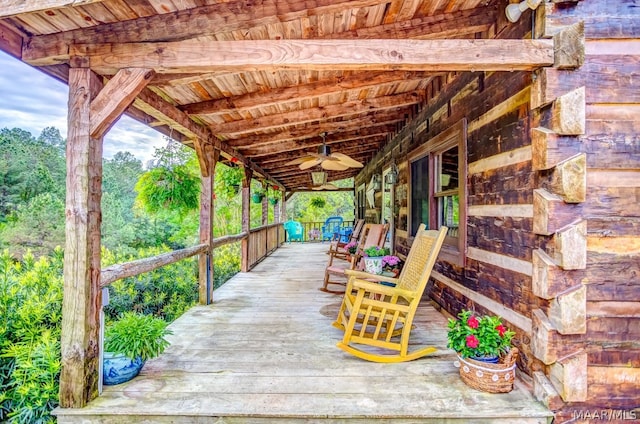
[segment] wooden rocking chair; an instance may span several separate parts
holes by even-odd
[[[435,347],[425,347],[411,353],[408,352],[409,338],[415,313],[448,229],[444,226],[438,231],[425,229],[425,225],[421,224],[413,243],[406,261],[398,278],[391,278],[354,270],[345,270],[349,278],[337,319],[332,325],[344,331],[343,341],[336,345],[345,351],[365,360],[390,363],[414,360],[436,351]],[[358,349],[353,344],[365,345],[374,348],[383,348],[398,352],[394,354],[384,354]],[[395,288],[385,284],[395,284]]]
[[[328,288],[329,284],[346,286],[346,276],[345,271],[349,269],[356,269],[360,262],[362,251],[367,248],[374,246],[383,247],[390,224],[365,224],[357,249],[357,253],[353,255],[349,255],[348,251],[344,250],[334,250],[329,252],[330,257],[326,268],[323,286],[320,290],[325,292],[337,294],[342,294],[343,290],[331,290]],[[332,280],[332,277],[341,277],[341,281]],[[346,262],[336,261],[341,259]],[[348,256],[352,256],[349,261]]]
[[[338,252],[345,253],[346,251],[344,248],[347,244],[354,241],[357,243],[360,239],[364,227],[365,221],[364,219],[358,219],[355,223],[353,230],[346,242],[340,239],[343,237],[339,234],[335,234],[333,239],[329,247],[327,254],[331,254],[333,252]]]

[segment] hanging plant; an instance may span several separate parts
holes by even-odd
[[[320,209],[325,207],[326,205],[326,201],[324,198],[320,197],[313,197],[310,202],[310,206],[316,208]]]
[[[243,177],[243,169],[239,167],[217,166],[216,169],[215,190],[218,194],[223,195],[228,199],[235,197],[238,194]]]
[[[164,210],[173,210],[182,213],[197,209],[199,204],[199,195],[200,191],[199,180],[185,165],[178,165],[171,168],[161,166],[154,168],[142,175],[142,176],[136,184],[135,189],[138,193],[137,201],[150,213],[157,213]]]

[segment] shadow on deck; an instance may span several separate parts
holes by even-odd
[[[148,361],[140,375],[130,382],[105,388],[103,395],[82,409],[57,411],[58,423],[226,423],[371,422],[414,423],[419,422],[458,423],[547,423],[552,413],[533,398],[525,384],[518,380],[512,393],[495,395],[475,391],[463,384],[453,363],[454,353],[446,348],[446,319],[424,300],[420,307],[412,342],[417,345],[432,345],[440,349],[435,354],[412,362],[393,364],[370,363],[348,355],[334,346],[341,338],[341,332],[331,326],[339,308],[340,296],[319,292],[326,260],[326,244],[286,244],[250,272],[237,275],[215,292],[213,305],[194,307],[172,324],[171,345],[161,357]]]

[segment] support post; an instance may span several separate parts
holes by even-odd
[[[250,168],[244,167],[244,177],[242,181],[242,189],[241,193],[242,203],[241,218],[242,232],[250,233],[250,186],[253,173]],[[242,240],[241,247],[241,272],[249,272],[249,241],[250,237],[249,236]]]
[[[64,286],[61,340],[60,406],[64,408],[81,408],[98,395],[99,358],[100,352],[99,340],[101,300],[100,283],[100,270],[102,154],[102,138],[92,138],[90,134],[91,123],[90,114],[91,103],[101,88],[101,83],[88,67],[78,68],[72,67],[69,72],[69,92],[66,193],[66,238],[64,258]]]
[[[268,186],[266,181],[262,181],[262,187],[264,194],[261,205],[262,207],[262,219],[261,221],[263,226],[267,225],[268,223],[268,195],[267,197],[268,190]]]
[[[208,245],[207,251],[199,255],[199,304],[210,304],[213,299],[214,266],[212,245],[213,235],[214,205],[214,185],[215,167],[219,157],[219,150],[214,149],[212,145],[199,143],[200,148],[196,149],[198,155],[203,157],[200,158],[201,170],[201,191],[200,214],[200,243]]]

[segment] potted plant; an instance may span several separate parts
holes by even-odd
[[[263,189],[257,189],[251,193],[251,198],[254,204],[255,203],[261,203],[263,198],[264,198],[265,193]]]
[[[119,319],[107,325],[105,331],[103,362],[103,381],[105,385],[119,384],[129,380],[137,375],[147,359],[154,358],[163,352],[170,343],[164,338],[172,332],[166,328],[167,323],[160,319],[152,316],[127,312]]]
[[[399,275],[402,265],[402,261],[399,257],[392,255],[386,255],[382,257],[382,261],[383,271],[393,274],[393,277],[397,277]]]
[[[449,319],[448,326],[448,347],[456,351],[459,357],[455,365],[460,367],[460,374],[464,382],[473,388],[494,393],[508,392],[512,389],[515,372],[515,362],[518,352],[517,348],[511,346],[511,341],[515,333],[504,326],[500,317],[487,315],[481,316],[476,315],[473,311],[463,310],[458,316],[457,320]]]
[[[275,185],[270,187],[269,187],[267,191],[267,195],[269,204],[273,205],[277,205],[279,201],[280,195],[279,187]]]
[[[366,272],[374,274],[382,274],[382,269],[383,263],[382,258],[390,253],[388,248],[381,248],[377,246],[372,246],[363,250],[363,259]]]

